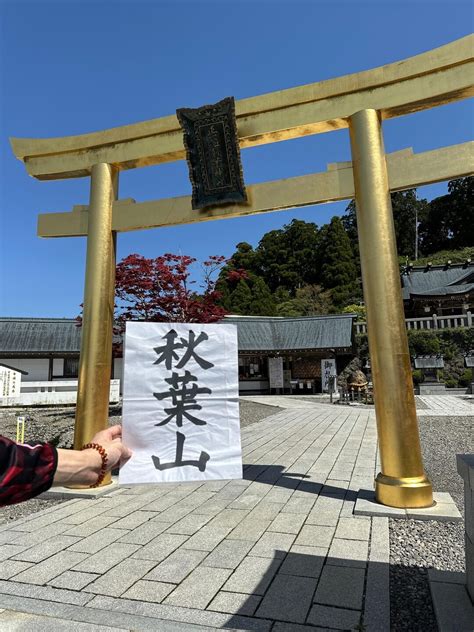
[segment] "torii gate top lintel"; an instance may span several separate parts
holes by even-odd
[[[236,102],[237,128],[241,147],[249,147],[348,127],[348,119],[354,112],[368,108],[378,110],[384,120],[469,97],[474,95],[472,80],[474,69],[473,51],[474,35],[469,35],[451,43],[410,58],[373,69],[324,81],[244,99]],[[43,139],[11,138],[11,144],[16,157],[23,161],[29,174],[41,180],[63,179],[90,175],[93,164],[104,162],[123,170],[178,160],[185,157],[182,133],[176,114],[143,122],[77,136]]]

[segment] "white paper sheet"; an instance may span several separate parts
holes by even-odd
[[[242,466],[238,395],[237,327],[230,324],[196,324],[128,322],[126,328],[124,350],[123,439],[133,452],[133,457],[120,469],[119,484],[136,484],[198,480],[242,478]],[[183,464],[165,468],[178,462]]]

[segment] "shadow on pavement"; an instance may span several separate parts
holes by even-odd
[[[415,566],[407,567],[377,562],[372,562],[317,555],[309,553],[312,547],[308,547],[308,554],[275,550],[273,557],[246,557],[209,607],[214,610],[225,611],[225,604],[240,604],[223,627],[262,632],[292,632],[319,629],[353,630],[374,632],[438,632],[427,576],[427,569]],[[470,622],[458,617],[454,628],[458,632],[471,630]],[[451,573],[439,573],[441,582],[444,574],[448,578]],[[393,585],[394,577],[398,586]],[[395,603],[390,604],[391,596]],[[319,545],[315,540],[314,547]]]

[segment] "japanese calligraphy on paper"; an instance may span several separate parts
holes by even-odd
[[[126,484],[196,480],[242,478],[242,472],[238,396],[237,332],[235,325],[129,322],[126,328],[124,364],[123,437],[133,452],[132,459],[120,469],[119,483]]]

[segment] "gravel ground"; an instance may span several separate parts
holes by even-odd
[[[25,441],[51,441],[59,448],[71,448],[73,443],[75,410],[72,406],[67,408],[30,408],[27,412],[9,409],[0,411],[0,434],[12,439],[16,439],[16,417],[21,414],[26,417],[25,430]],[[41,510],[51,507],[65,501],[59,500],[42,500],[34,498],[23,503],[0,508],[0,526],[9,522],[14,521]],[[279,412],[281,408],[240,400],[240,410],[241,426],[245,427],[258,422],[271,415]],[[109,417],[112,424],[121,422],[121,406],[112,406],[109,411]]]
[[[435,568],[444,571],[465,571],[464,532],[464,523],[405,520],[390,519],[390,581],[391,603],[391,628],[393,632],[434,632],[438,630],[432,605],[427,575],[427,568]],[[419,421],[420,432],[425,469],[436,491],[450,492],[460,511],[464,513],[463,482],[456,469],[456,454],[473,451],[473,417],[421,417]]]

